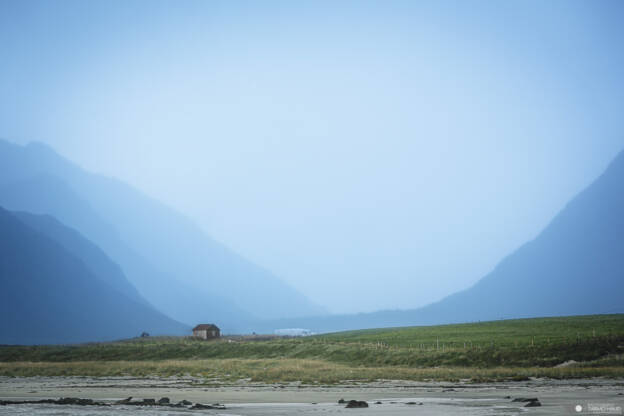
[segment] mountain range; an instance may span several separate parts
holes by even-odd
[[[143,332],[178,335],[187,334],[191,325],[203,322],[217,322],[224,333],[271,332],[279,328],[304,328],[317,332],[376,327],[421,325],[531,317],[624,312],[624,152],[619,154],[604,173],[565,206],[537,237],[503,259],[495,268],[472,287],[422,308],[347,315],[330,315],[273,274],[247,260],[212,239],[188,218],[119,180],[90,173],[40,143],[21,146],[0,140],[0,207],[0,281],[2,285],[0,343],[60,343],[105,340],[136,336]]]
[[[414,310],[391,310],[351,315],[329,316],[273,321],[264,328],[285,327],[307,328],[320,332],[363,328],[454,323],[529,317],[617,313],[624,312],[624,152],[620,152],[603,174],[567,204],[535,239],[526,243],[505,258],[489,273],[468,289],[451,295],[438,302]]]
[[[90,173],[59,155],[47,146],[37,143],[21,146],[0,140],[0,205],[9,210],[49,215],[81,234],[100,248],[123,270],[128,280],[147,302],[174,319],[189,325],[201,322],[219,322],[223,332],[236,332],[252,326],[257,320],[323,314],[323,310],[276,276],[238,255],[209,237],[187,217],[118,180]]]

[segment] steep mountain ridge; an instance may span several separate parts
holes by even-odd
[[[111,258],[122,267],[125,274],[143,297],[165,314],[190,325],[198,321],[214,320],[220,323],[226,332],[238,331],[240,323],[253,320],[251,316],[226,300],[206,290],[194,287],[158,270],[144,258],[122,241],[115,227],[101,218],[91,205],[78,196],[61,178],[40,173],[35,176],[0,186],[0,204],[11,210],[27,210],[35,214],[50,215],[62,222],[78,230],[90,241],[97,241],[99,247]]]
[[[49,218],[38,219],[29,214],[20,213],[16,216],[0,207],[0,282],[2,286],[0,293],[0,344],[26,344],[69,343],[110,340],[138,336],[144,331],[154,334],[186,334],[190,328],[169,318],[142,301],[127,295],[124,291],[130,290],[127,283],[121,282],[122,276],[117,276],[110,283],[101,276],[97,276],[89,267],[97,259],[100,270],[103,262],[107,262],[110,269],[116,268],[108,260],[101,257],[102,253],[94,253],[95,247],[71,230]],[[63,245],[24,223],[19,217],[36,226],[62,235],[63,243],[80,255],[88,254],[87,258],[82,258],[66,249]],[[84,242],[86,247],[79,247]]]
[[[86,172],[76,165],[62,158],[47,146],[39,144],[20,146],[0,140],[0,203],[11,209],[50,214],[78,230],[99,246],[121,266],[127,276],[149,302],[175,318],[191,324],[203,319],[215,321],[227,320],[227,330],[237,331],[236,323],[249,323],[257,319],[312,315],[324,312],[305,297],[266,270],[248,261],[210,238],[191,221],[175,211],[120,181]],[[57,197],[54,192],[42,192],[39,188],[49,189],[47,185],[25,186],[32,181],[56,181],[64,184],[65,193],[75,195],[71,206],[64,206],[65,199]],[[184,287],[177,293],[184,296],[184,300],[177,300],[171,291]]]
[[[540,234],[501,261],[497,267],[472,287],[426,308],[422,312],[442,311],[449,309],[462,309],[465,317],[472,320],[491,318],[504,318],[555,315],[569,315],[624,312],[624,300],[621,295],[624,291],[624,152],[621,152],[613,161],[602,175],[570,201]]]
[[[119,292],[139,303],[149,305],[132,284],[127,280],[119,266],[110,260],[104,252],[76,231],[65,226],[52,216],[48,215],[36,215],[24,212],[13,212],[10,213],[24,224],[59,244],[68,252],[83,261],[92,274],[102,282],[111,286]]]

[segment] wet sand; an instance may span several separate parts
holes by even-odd
[[[301,385],[297,383],[272,385],[251,383],[246,381],[225,385],[215,385],[215,380],[187,377],[155,378],[132,378],[48,377],[14,378],[0,377],[0,400],[34,400],[64,397],[88,398],[102,401],[111,402],[132,396],[136,399],[168,397],[173,402],[184,400],[206,404],[218,403],[226,405],[226,410],[193,410],[182,408],[164,408],[145,406],[120,406],[106,407],[40,404],[32,404],[0,406],[0,414],[75,415],[198,415],[202,414],[225,415],[312,415],[335,414],[364,415],[428,415],[432,416],[451,415],[558,415],[621,414],[624,407],[624,379],[616,380],[595,379],[587,380],[533,380],[525,382],[491,383],[482,384],[385,381],[370,383],[351,383],[336,385]],[[368,401],[369,408],[347,409],[344,404],[338,404],[339,399]],[[527,408],[524,403],[511,401],[517,397],[538,398],[542,406]],[[587,405],[610,405],[614,413],[590,413]],[[582,406],[581,412],[575,411],[578,405]]]

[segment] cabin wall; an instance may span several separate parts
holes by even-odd
[[[194,336],[197,337],[205,339],[207,339],[207,331],[205,330],[197,330],[193,332]]]
[[[216,329],[218,330],[194,330],[193,332],[193,336],[196,337],[204,339],[215,338],[221,337],[220,336],[220,330]]]

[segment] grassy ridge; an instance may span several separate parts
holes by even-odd
[[[421,379],[428,377],[450,379],[462,378],[467,373],[474,377],[525,377],[531,375],[542,375],[552,377],[574,377],[599,375],[624,376],[624,314],[512,320],[468,324],[352,331],[310,337],[257,341],[232,340],[225,339],[207,342],[190,338],[152,338],[73,346],[6,346],[0,348],[0,375],[48,374],[105,375],[111,372],[138,375],[151,371],[163,375],[192,373],[203,375],[216,374],[223,378],[253,378],[259,380],[321,380],[389,378]],[[563,369],[552,367],[568,360],[583,362],[581,366]],[[232,367],[226,370],[225,363]]]
[[[351,331],[322,335],[323,339],[336,341],[351,342],[381,342],[394,346],[417,346],[422,343],[430,345],[440,342],[457,346],[467,343],[474,345],[485,345],[493,343],[499,346],[509,346],[553,343],[557,344],[574,342],[578,339],[586,340],[596,337],[604,337],[624,335],[624,314],[599,315],[522,319],[446,325],[414,327],[374,329]]]

